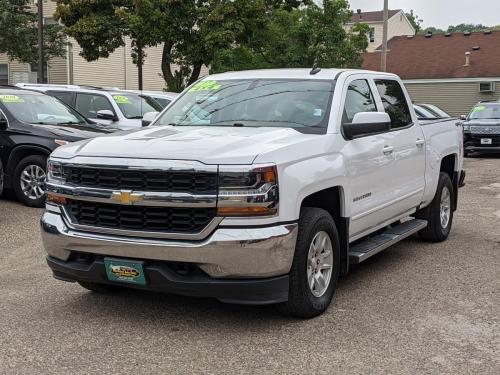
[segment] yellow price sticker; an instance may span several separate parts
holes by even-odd
[[[211,91],[219,90],[221,86],[217,81],[213,80],[206,80],[198,83],[189,89],[189,92]]]
[[[484,106],[478,106],[474,108],[473,111],[474,112],[484,111],[487,108]]]
[[[126,96],[120,95],[115,95],[117,96],[113,96],[113,98],[117,104],[129,104],[131,103],[130,99]]]
[[[0,95],[0,101],[4,102],[5,103],[24,103],[24,101],[21,97],[14,95]]]

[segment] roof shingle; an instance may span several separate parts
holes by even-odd
[[[403,79],[428,79],[463,78],[500,77],[500,31],[493,31],[488,35],[483,32],[475,32],[466,37],[463,33],[454,33],[449,36],[438,34],[429,38],[422,35],[417,35],[412,38],[405,36],[394,37],[388,43],[387,71],[398,75]],[[379,48],[376,52],[363,54],[363,69],[380,70],[381,53]],[[465,66],[465,52],[470,52],[470,66]],[[480,50],[473,50],[477,45]]]

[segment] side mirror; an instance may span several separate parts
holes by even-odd
[[[465,115],[461,115],[460,118],[460,120],[465,121],[467,120],[467,116]]]
[[[117,119],[114,113],[110,110],[100,110],[98,111],[97,112],[97,118],[105,120],[116,121],[117,121]]]
[[[384,112],[360,112],[355,115],[351,123],[343,124],[343,130],[344,134],[347,139],[352,139],[367,135],[371,135],[388,131],[390,130],[391,120],[388,114]]]
[[[142,127],[145,127],[151,124],[155,119],[159,113],[160,112],[147,112],[143,115],[142,122]]]
[[[4,117],[0,116],[0,131],[4,131],[8,129],[8,122]]]

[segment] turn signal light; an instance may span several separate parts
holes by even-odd
[[[49,202],[56,203],[54,204],[64,205],[67,203],[66,198],[61,196],[50,193],[47,193],[46,200]]]

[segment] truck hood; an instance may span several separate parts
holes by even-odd
[[[111,157],[143,159],[188,160],[198,161],[207,164],[251,164],[259,154],[263,154],[317,137],[319,135],[303,134],[291,128],[259,127],[235,127],[153,126],[140,130],[115,133],[102,138],[96,138],[60,147],[53,153],[54,157],[68,159],[76,156],[93,157]]]

